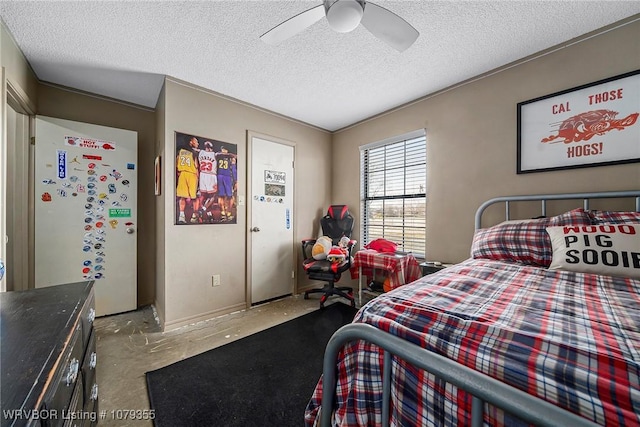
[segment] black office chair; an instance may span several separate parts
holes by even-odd
[[[317,239],[306,239],[302,241],[303,258],[304,256],[303,266],[310,279],[327,281],[323,288],[312,289],[304,292],[304,298],[308,300],[309,294],[321,293],[320,308],[323,309],[326,301],[331,295],[338,295],[350,301],[352,307],[356,307],[352,287],[334,286],[340,278],[342,273],[348,270],[351,266],[351,251],[356,242],[351,239],[348,245],[345,260],[339,263],[334,263],[327,260],[317,260],[312,257],[312,249]],[[346,205],[333,205],[328,208],[327,214],[321,220],[321,227],[324,235],[332,239],[332,244],[337,245],[342,236],[351,237],[354,221]]]

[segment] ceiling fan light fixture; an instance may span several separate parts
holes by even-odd
[[[364,2],[356,0],[338,0],[330,4],[326,9],[326,18],[331,28],[340,33],[347,33],[354,30],[361,22],[364,12]]]
[[[318,5],[291,17],[260,36],[263,41],[271,45],[275,45],[299,33],[325,17],[333,30],[344,33],[352,31],[361,24],[377,38],[383,41],[401,53],[412,45],[419,35],[418,31],[400,16],[374,3],[363,0],[323,0],[322,4]]]

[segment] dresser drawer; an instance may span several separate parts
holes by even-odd
[[[83,346],[87,345],[93,329],[93,323],[95,319],[96,312],[94,306],[95,308],[95,298],[93,290],[92,290],[83,307],[81,311],[80,317],[82,329]]]
[[[63,415],[62,424],[65,427],[82,427],[86,417],[83,411],[82,403],[84,391],[83,388],[82,373],[80,373],[70,401],[68,409],[64,411]]]
[[[84,420],[83,427],[93,427],[98,424],[99,414],[99,409],[97,397],[97,384],[96,386],[96,396],[95,400],[90,400],[89,403],[85,402],[85,413],[90,415]]]
[[[63,412],[67,412],[70,410],[69,406],[74,391],[83,393],[81,374],[81,366],[84,353],[84,349],[82,337],[82,328],[80,322],[78,322],[71,337],[68,347],[65,350],[53,377],[49,388],[48,395],[45,399],[45,407],[50,410],[55,410],[57,414],[57,420],[50,420],[49,425],[56,426],[64,425]],[[79,390],[76,391],[76,385],[80,384]],[[83,398],[82,393],[79,398]]]
[[[96,333],[91,333],[88,345],[86,349],[81,369],[84,389],[84,406],[87,410],[92,407],[95,400],[97,400],[97,393],[96,374],[97,358],[95,337]]]

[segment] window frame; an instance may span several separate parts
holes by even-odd
[[[362,220],[360,222],[360,234],[363,247],[371,241],[381,236],[369,237],[372,233],[368,230],[370,226],[369,222],[368,203],[375,201],[382,201],[383,205],[390,200],[402,200],[403,219],[400,228],[402,232],[402,242],[396,239],[385,237],[384,208],[383,213],[382,237],[393,241],[398,244],[398,253],[411,253],[417,258],[426,258],[426,237],[427,173],[426,134],[425,128],[379,141],[359,146],[360,164],[360,208]],[[403,189],[401,194],[369,196],[368,192],[371,175],[376,172],[369,169],[371,160],[369,156],[372,150],[395,145],[400,143],[405,144],[401,149],[403,157],[401,169],[405,171],[402,179]],[[407,242],[406,233],[407,228],[412,226],[405,223],[405,200],[423,199],[425,215],[423,225],[416,228],[423,230],[424,239],[421,245],[422,253],[406,249],[405,243]],[[424,192],[415,193],[411,192],[407,193],[406,185],[407,181],[407,162],[409,167],[424,164]],[[414,163],[411,161],[420,158],[415,156],[407,157],[407,149],[406,142],[423,138],[424,148],[424,163]],[[377,170],[385,173],[385,185],[387,181],[386,173],[394,168],[387,168],[385,155],[385,163],[384,168]],[[397,230],[399,226],[392,226]],[[415,245],[411,249],[415,249]]]

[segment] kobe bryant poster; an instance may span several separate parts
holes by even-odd
[[[237,216],[237,145],[201,136],[179,132],[175,132],[175,144],[176,148],[175,163],[176,182],[175,195],[175,225],[235,224]]]

